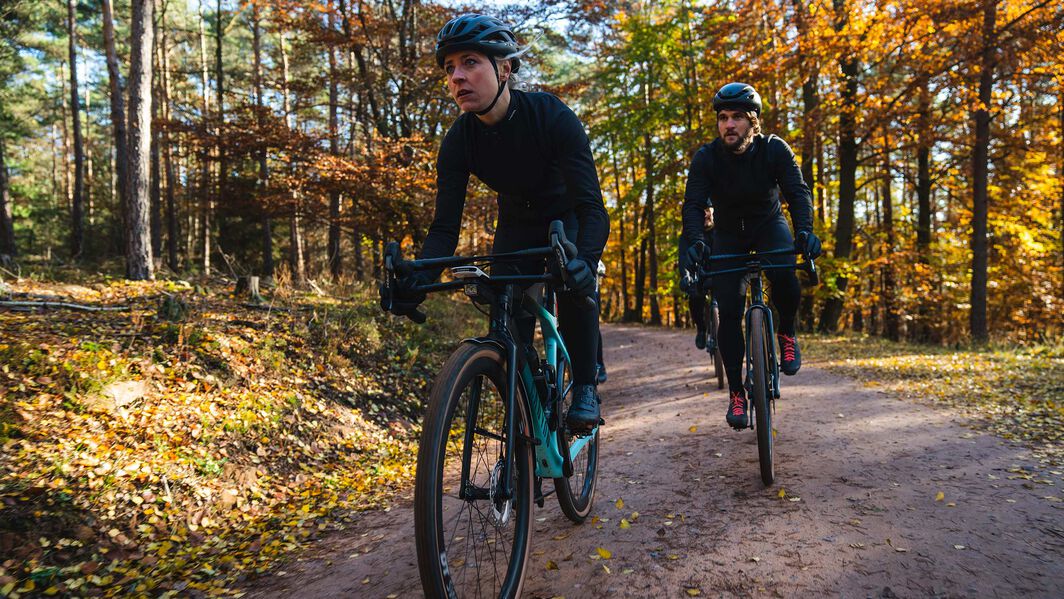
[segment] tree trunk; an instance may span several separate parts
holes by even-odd
[[[802,0],[793,0],[799,39],[799,53],[803,80],[802,89],[803,110],[802,121],[801,158],[801,172],[804,180],[811,190],[815,190],[819,182],[814,179],[814,166],[817,142],[817,118],[819,102],[818,87],[818,70],[815,64],[815,58],[810,54],[807,39],[808,34],[807,11]],[[817,203],[816,217],[822,224],[824,221],[823,206]]]
[[[149,280],[154,278],[149,216],[150,203],[149,192],[151,136],[152,90],[152,53],[154,32],[153,13],[153,0],[132,0],[130,92],[129,152],[130,162],[129,177],[130,202],[126,220],[127,235],[126,276],[132,280]]]
[[[897,294],[894,269],[895,255],[895,237],[893,213],[893,202],[891,192],[891,181],[892,177],[890,155],[890,143],[889,130],[884,126],[884,155],[882,193],[882,215],[885,234],[885,244],[884,253],[886,258],[883,263],[884,327],[885,336],[892,341],[900,340],[899,319],[897,307]]]
[[[201,214],[200,233],[202,237],[202,267],[204,275],[210,275],[212,250],[211,237],[213,202],[211,197],[210,170],[210,151],[205,142],[201,148],[200,156],[202,165],[200,190]],[[210,114],[210,104],[208,71],[206,53],[206,41],[203,8],[201,0],[198,20],[202,90],[202,119],[209,128]]]
[[[630,318],[628,280],[627,252],[625,230],[625,221],[626,203],[622,197],[621,186],[621,173],[617,158],[617,150],[615,140],[611,135],[610,140],[610,155],[612,163],[614,183],[619,219],[620,274],[621,296],[622,304],[621,319],[626,321]]]
[[[4,140],[0,136],[0,255],[9,256],[17,256],[17,247],[15,241],[13,226],[13,212],[9,192],[8,175],[5,156]]]
[[[166,184],[165,193],[167,236],[167,262],[171,270],[177,272],[181,269],[178,260],[178,249],[177,242],[180,235],[175,194],[175,187],[178,180],[175,176],[169,127],[164,127],[162,133],[162,142],[163,160]],[[169,68],[169,58],[165,10],[168,5],[164,1],[162,13],[159,20],[160,24],[161,75],[161,100],[160,112],[164,122],[169,123],[171,118],[170,103],[171,94]]]
[[[219,206],[227,206],[227,183],[228,169],[226,149],[222,141],[225,135],[226,123],[225,125],[224,98],[225,91],[224,78],[223,53],[223,38],[224,34],[222,0],[216,0],[216,12],[215,35],[216,39],[215,56],[216,93],[217,113],[217,144],[216,148],[219,165],[217,187],[217,201]],[[222,252],[226,250],[222,241],[226,236],[220,232],[225,232],[226,221],[225,211],[221,210],[218,217],[219,225],[219,247]]]
[[[84,159],[80,120],[80,112],[78,94],[77,61],[76,46],[77,42],[76,23],[76,0],[67,0],[67,20],[70,75],[70,95],[74,158],[74,185],[71,200],[71,228],[70,247],[71,257],[76,260],[81,257],[84,247]]]
[[[996,20],[997,4],[995,0],[983,0],[982,46],[979,83],[979,105],[973,114],[975,138],[973,157],[973,195],[971,248],[972,252],[972,274],[970,300],[971,307],[970,320],[970,333],[973,341],[984,344],[988,339],[987,304],[988,262],[988,241],[987,237],[988,205],[988,161],[991,117],[989,109],[992,99],[992,90],[996,60]]]
[[[289,265],[294,285],[300,288],[306,284],[306,277],[305,256],[300,221],[302,198],[299,190],[292,190],[292,197],[293,204],[289,221],[290,248],[289,253]],[[285,35],[285,31],[282,27],[279,31],[279,46],[282,70],[282,101],[286,124],[293,131],[296,127],[295,117],[292,113],[290,100],[289,79],[289,66]],[[291,161],[288,166],[289,170],[294,170]]]
[[[662,319],[659,303],[657,279],[656,224],[656,218],[654,202],[654,169],[651,138],[649,133],[644,133],[644,160],[646,191],[647,236],[648,241],[650,308],[650,325],[661,325]]]
[[[922,263],[927,265],[930,261],[930,247],[932,227],[931,187],[930,164],[930,149],[933,142],[930,121],[930,98],[929,81],[925,78],[922,82],[920,88],[917,130],[918,135],[917,150],[918,171],[917,176],[917,198],[918,202],[916,239],[917,247],[917,258]]]
[[[150,145],[150,235],[153,258],[161,256],[162,238],[162,208],[160,138],[158,127],[152,127]],[[156,78],[152,86],[152,103],[151,110],[152,122],[158,121],[159,115],[159,82]],[[153,70],[157,71],[160,67],[158,61],[153,64]]]
[[[334,282],[338,280],[341,274],[342,264],[340,241],[340,191],[333,189],[329,195],[329,221],[327,247],[327,259],[331,275]],[[334,156],[339,155],[338,100],[338,75],[335,45],[330,42],[328,53],[329,83],[329,96],[328,125],[330,152]],[[331,32],[334,28],[334,13],[330,10],[328,18],[328,27]]]
[[[858,61],[852,53],[844,53],[841,64],[844,85],[839,113],[839,191],[838,214],[836,223],[834,256],[841,264],[848,260],[852,250],[852,239],[854,227],[856,188],[856,171],[858,163],[858,149],[856,139],[856,112],[858,100]],[[836,279],[837,296],[828,299],[821,313],[819,328],[821,332],[835,332],[838,328],[844,305],[844,300],[848,282],[846,277],[841,276]],[[836,31],[841,31],[847,23],[849,6],[846,0],[834,0],[836,19]]]
[[[252,4],[252,21],[255,99],[257,110],[257,120],[260,132],[264,130],[264,123],[265,109],[263,92],[261,50],[260,5],[256,2]],[[269,213],[269,207],[263,205],[262,232],[262,251],[263,277],[273,278],[275,267],[273,257],[272,225]],[[260,198],[268,190],[269,173],[268,169],[266,149],[262,148],[257,151],[258,173],[257,187],[260,193]]]

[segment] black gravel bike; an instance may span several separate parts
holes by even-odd
[[[572,368],[555,318],[557,293],[563,290],[564,265],[575,256],[576,248],[566,238],[560,220],[551,224],[549,246],[502,254],[403,261],[397,243],[388,244],[385,254],[385,280],[382,286],[382,308],[389,309],[398,278],[414,271],[450,269],[454,281],[419,286],[415,290],[427,293],[460,289],[478,306],[487,306],[490,323],[488,335],[462,341],[443,366],[433,383],[421,435],[415,483],[415,538],[422,586],[427,597],[520,597],[530,552],[534,503],[542,508],[545,497],[555,493],[564,514],[575,523],[583,522],[591,511],[597,476],[598,426],[588,433],[569,432],[564,418],[572,399]],[[538,275],[489,275],[482,267],[532,258],[546,258],[548,273]],[[520,325],[531,317],[540,322],[542,354]],[[523,291],[530,285],[542,285],[544,294]],[[553,479],[553,491],[543,491],[544,479]],[[410,318],[420,323],[426,316],[416,311]]]
[[[790,248],[738,254],[711,255],[700,270],[700,276],[704,278],[731,273],[746,273],[750,294],[744,318],[746,343],[744,384],[753,414],[749,427],[756,430],[760,471],[763,483],[767,486],[774,482],[774,443],[775,431],[773,424],[774,401],[780,397],[779,376],[779,365],[775,351],[775,337],[772,313],[764,298],[762,272],[766,270],[795,268],[807,272],[810,286],[818,285],[819,280],[814,261],[806,257],[805,261],[796,265],[776,265],[767,263],[763,258],[774,255],[803,255]],[[716,270],[704,270],[715,262],[734,264],[740,261],[744,262],[741,266]]]

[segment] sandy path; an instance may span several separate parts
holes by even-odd
[[[900,401],[807,364],[797,377],[785,377],[777,413],[777,484],[764,489],[758,474],[756,443],[752,431],[733,432],[723,423],[725,392],[708,387],[708,355],[695,349],[689,332],[625,326],[604,326],[609,381],[603,388],[605,425],[594,521],[575,528],[566,520],[551,497],[536,515],[532,556],[524,593],[529,597],[687,597],[686,589],[699,588],[701,596],[988,597],[1005,596],[1064,597],[1064,503],[1044,498],[1059,495],[1062,475],[1042,472],[1024,449],[968,428],[950,411]],[[258,580],[249,590],[252,597],[421,597],[415,557],[410,497],[401,497],[388,512],[366,512],[352,529],[329,537],[276,575]],[[610,560],[590,559],[598,546],[613,552]],[[640,513],[629,529],[619,528],[620,518]],[[559,570],[546,570],[547,559],[557,562]],[[1023,467],[1033,478],[1014,471]]]

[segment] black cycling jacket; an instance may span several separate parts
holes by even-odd
[[[725,149],[720,138],[702,146],[693,157],[688,174],[682,210],[683,230],[689,242],[703,240],[704,208],[713,206],[715,226],[725,233],[752,234],[763,224],[781,213],[780,190],[787,202],[795,231],[812,231],[813,225],[811,193],[801,174],[793,153],[786,142],[773,135],[766,136],[757,134],[750,147],[740,156]]]
[[[580,226],[576,242],[579,256],[594,267],[601,256],[609,231],[609,218],[604,205],[588,138],[581,123],[571,109],[553,95],[512,90],[510,105],[503,120],[490,127],[471,113],[464,113],[455,121],[442,142],[437,161],[437,193],[434,219],[423,245],[421,258],[451,256],[457,246],[469,175],[474,175],[498,193],[499,226],[541,226],[574,211]]]

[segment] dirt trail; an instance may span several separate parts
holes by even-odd
[[[604,330],[609,381],[603,388],[605,426],[594,522],[571,526],[551,497],[536,516],[526,597],[688,597],[687,589],[698,588],[705,597],[777,596],[912,597],[1060,597],[1064,591],[1064,504],[1044,498],[1058,495],[1062,476],[1040,471],[1028,451],[990,435],[970,430],[950,411],[899,401],[806,363],[799,375],[783,379],[783,399],[777,402],[777,483],[764,489],[758,474],[756,443],[752,431],[732,432],[723,421],[725,393],[709,387],[707,355],[694,349],[690,332],[608,325]],[[414,547],[410,497],[402,497],[386,512],[365,512],[354,528],[326,539],[275,576],[260,580],[249,590],[252,597],[421,597]],[[610,560],[591,559],[599,546],[613,552]],[[627,530],[618,525],[634,511],[640,514]],[[1011,471],[1018,466],[1036,474],[1030,479]],[[546,570],[547,560],[556,562],[559,570]]]

